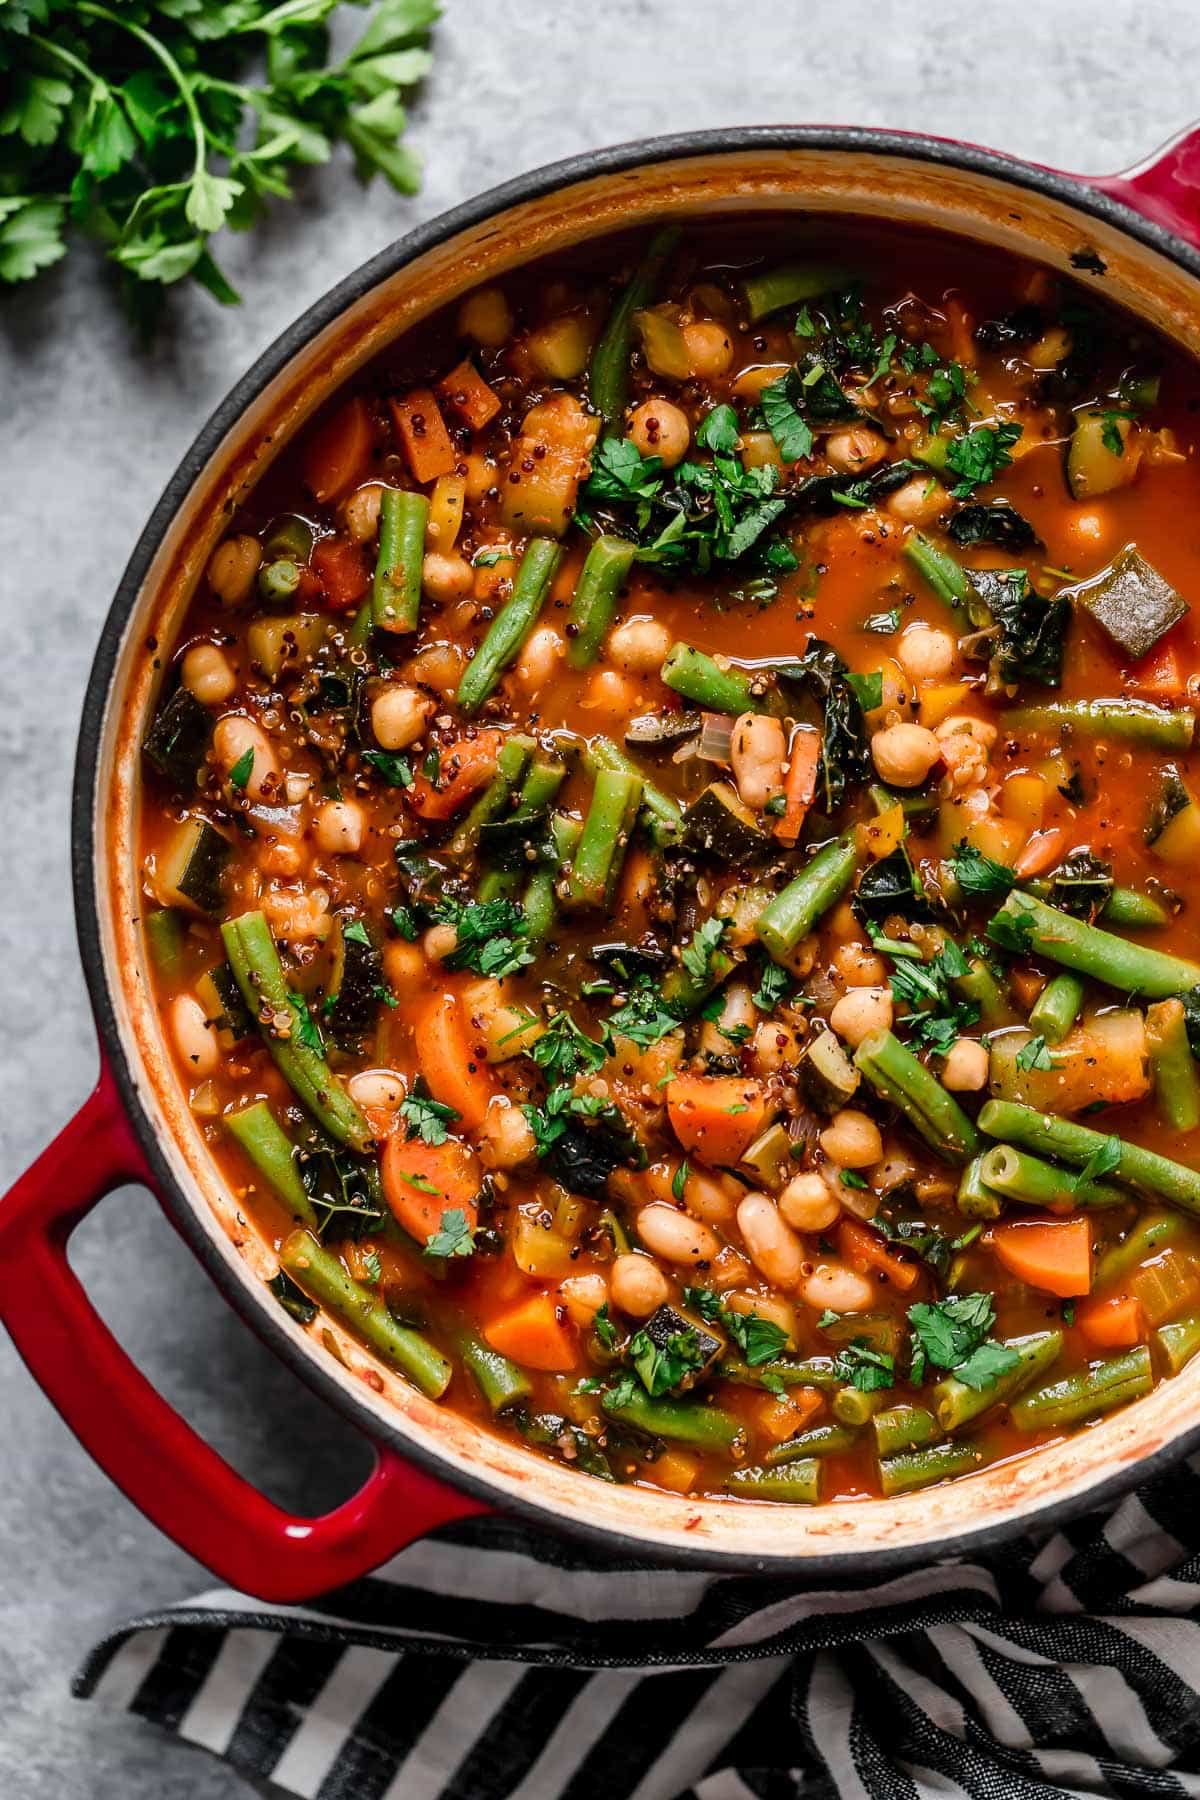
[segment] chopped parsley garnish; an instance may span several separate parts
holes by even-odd
[[[292,1035],[293,1041],[306,1048],[322,1053],[324,1048],[319,1029],[313,1018],[306,1000],[300,993],[289,990],[287,998],[295,1019]]]
[[[1034,926],[1034,916],[1027,912],[1014,913],[1002,908],[993,915],[986,928],[987,936],[992,943],[1011,954],[1024,955],[1030,953]]]
[[[696,931],[681,953],[681,964],[684,970],[698,984],[704,984],[710,973],[714,954],[722,942],[726,928],[726,920],[714,916],[705,921]]]
[[[1004,897],[1016,884],[1016,878],[1011,869],[989,857],[965,840],[961,840],[955,847],[949,860],[950,871],[963,893],[974,898]]]
[[[604,1020],[605,1039],[611,1044],[616,1037],[625,1037],[641,1048],[649,1048],[680,1027],[682,1019],[662,1002],[657,982],[650,976],[641,976],[631,984],[628,1000]]]
[[[451,899],[441,901],[431,910],[435,922],[453,925],[457,938],[456,947],[443,960],[446,967],[455,970],[466,968],[497,979],[516,972],[536,960],[527,943],[528,924],[521,907],[504,896],[484,902],[461,903]]]
[[[593,1316],[593,1327],[598,1341],[604,1349],[610,1350],[615,1347],[617,1340],[617,1332],[609,1313],[609,1305],[606,1300]]]
[[[1072,1185],[1079,1186],[1097,1180],[1119,1168],[1122,1156],[1121,1138],[1112,1134],[1095,1150],[1084,1165],[1072,1178]]]
[[[787,376],[762,388],[760,399],[764,420],[784,462],[793,462],[810,456],[813,448],[814,436],[811,428],[798,409]]]
[[[989,1338],[996,1317],[992,1295],[980,1292],[968,1295],[952,1296],[940,1302],[918,1303],[908,1309],[908,1319],[915,1338],[912,1354],[912,1379],[915,1385],[923,1381],[928,1364],[949,1372],[976,1391],[992,1385],[998,1377],[1019,1363],[1017,1353]]]
[[[839,1171],[839,1180],[842,1185],[851,1189],[864,1190],[868,1188],[868,1181],[856,1170],[842,1167]]]
[[[244,792],[253,770],[255,758],[255,753],[253,747],[248,747],[230,768],[229,779],[231,787]]]
[[[418,921],[410,908],[402,904],[397,904],[388,915],[391,925],[397,936],[409,942],[415,942],[419,934]]]
[[[856,1340],[839,1348],[834,1361],[834,1372],[838,1379],[865,1393],[891,1388],[895,1380],[894,1359],[889,1353],[876,1350],[862,1340]]]
[[[763,968],[759,983],[752,995],[754,1005],[760,1010],[766,1013],[772,1012],[787,992],[790,985],[790,978],[787,971],[779,965],[768,961]]]
[[[779,1325],[755,1312],[741,1313],[724,1308],[719,1295],[709,1288],[685,1287],[683,1294],[684,1305],[701,1316],[709,1324],[723,1328],[741,1351],[743,1359],[749,1367],[757,1367],[773,1360],[787,1347],[788,1335]]]
[[[682,1204],[685,1196],[686,1186],[690,1173],[690,1166],[685,1158],[674,1172],[671,1182],[671,1192],[674,1199]]]
[[[367,948],[371,948],[371,940],[364,921],[360,919],[356,919],[343,926],[342,936],[344,942],[358,944]]]
[[[381,750],[370,750],[363,752],[362,761],[377,772],[388,785],[407,788],[413,785],[415,779],[409,763],[403,756]]]
[[[399,1109],[400,1116],[406,1126],[408,1139],[418,1139],[431,1146],[437,1146],[447,1141],[449,1127],[459,1120],[460,1115],[455,1108],[432,1098],[418,1077],[411,1091],[402,1102]]]
[[[664,1347],[657,1346],[645,1330],[638,1331],[630,1341],[626,1353],[649,1395],[655,1398],[679,1387],[686,1377],[704,1369],[706,1359],[694,1327],[670,1335]]]
[[[475,1235],[462,1209],[452,1208],[443,1213],[439,1229],[430,1235],[425,1247],[425,1253],[431,1257],[448,1258],[465,1258],[471,1256],[475,1249]]]
[[[905,1004],[909,1010],[903,1024],[910,1043],[925,1045],[944,1056],[959,1035],[979,1021],[980,1009],[976,1002],[958,999],[951,991],[951,983],[969,973],[969,966],[961,951],[951,938],[946,938],[937,954],[928,962],[890,952],[894,962],[890,982],[893,999]],[[883,942],[876,937],[876,947],[883,948]]]
[[[1051,1071],[1055,1066],[1055,1059],[1047,1047],[1045,1038],[1041,1035],[1035,1035],[1017,1051],[1015,1059],[1016,1067],[1023,1071]]]
[[[565,1010],[554,1015],[530,1048],[530,1055],[552,1086],[572,1081],[578,1074],[597,1071],[604,1063],[607,1053],[603,1044],[589,1037]]]
[[[372,1284],[378,1286],[382,1279],[383,1273],[381,1260],[376,1250],[371,1250],[365,1254],[363,1260],[367,1280]]]
[[[901,623],[901,612],[897,606],[887,611],[871,614],[864,620],[862,630],[879,635],[891,635],[898,631]]]
[[[1001,470],[1012,463],[1010,451],[1022,434],[1022,426],[1011,424],[1004,424],[994,427],[980,425],[952,441],[947,451],[946,468],[960,479],[950,491],[955,498],[968,498],[976,488],[994,480]]]

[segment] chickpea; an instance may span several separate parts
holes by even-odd
[[[808,1233],[820,1232],[833,1224],[840,1215],[841,1207],[837,1197],[820,1174],[815,1171],[805,1171],[794,1176],[781,1191],[778,1201],[780,1213],[795,1230]]]
[[[218,599],[226,605],[237,605],[247,600],[252,593],[262,557],[261,547],[257,538],[246,533],[224,540],[214,551],[208,563],[207,574],[210,587]]]
[[[284,792],[288,806],[298,806],[308,797],[313,784],[311,776],[301,773],[289,773],[284,780]]]
[[[331,801],[320,807],[315,826],[315,838],[320,849],[331,854],[356,855],[362,846],[366,829],[366,821],[363,809],[356,801]]]
[[[376,694],[371,704],[371,727],[376,740],[385,751],[399,751],[409,747],[421,737],[434,707],[433,700],[417,688],[406,684],[390,683]]]
[[[672,644],[672,634],[666,626],[648,617],[634,617],[621,622],[612,630],[607,643],[607,654],[623,672],[640,675],[657,674]]]
[[[204,706],[218,706],[230,699],[238,686],[236,673],[228,658],[220,648],[210,643],[192,645],[183,656],[181,667],[182,685]]]
[[[741,800],[753,810],[761,811],[770,799],[782,791],[787,745],[782,722],[763,714],[745,713],[736,719],[733,729],[731,747],[731,761],[734,778]]]
[[[370,483],[359,488],[347,498],[343,505],[342,514],[345,527],[352,540],[358,543],[367,543],[374,539],[378,530],[379,518],[383,488],[381,483]]]
[[[230,713],[218,720],[213,734],[213,752],[215,760],[226,776],[239,765],[249,752],[252,759],[243,790],[253,802],[277,796],[281,778],[280,766],[268,736],[254,721],[240,714]]]
[[[474,572],[465,558],[457,553],[428,552],[424,557],[422,565],[422,591],[438,605],[447,605],[472,595],[474,588]]]
[[[833,1007],[830,1016],[830,1024],[835,1032],[852,1047],[856,1048],[871,1032],[890,1029],[893,1019],[893,1000],[889,989],[857,987],[841,998]]]
[[[426,959],[423,951],[419,945],[401,938],[392,938],[385,943],[382,954],[384,974],[391,988],[400,993],[424,977],[426,966]]]
[[[514,324],[512,311],[503,292],[498,287],[485,287],[467,296],[460,305],[457,322],[459,333],[486,348],[497,349],[504,345],[512,335]]]
[[[593,1272],[568,1277],[559,1283],[557,1292],[573,1323],[581,1329],[589,1329],[596,1314],[608,1302],[608,1285],[603,1275]]]
[[[917,476],[892,493],[886,501],[887,511],[904,523],[919,526],[936,522],[946,510],[949,498],[946,490],[930,476]]]
[[[942,680],[952,672],[957,659],[957,643],[951,633],[918,623],[911,626],[903,635],[898,646],[898,658],[911,679],[917,683]]]
[[[800,1290],[801,1296],[806,1304],[819,1313],[830,1310],[840,1313],[851,1313],[869,1310],[875,1301],[875,1289],[867,1278],[839,1263],[829,1262],[817,1266],[804,1282]]]
[[[819,1135],[819,1143],[824,1154],[840,1167],[858,1169],[879,1162],[883,1152],[882,1138],[878,1128],[868,1115],[855,1109],[846,1108],[839,1111],[828,1126]]]
[[[421,941],[423,952],[430,960],[439,961],[452,954],[457,945],[457,931],[453,925],[439,924],[431,927],[425,931]]]
[[[800,1282],[804,1258],[802,1245],[770,1197],[761,1193],[750,1193],[739,1203],[737,1221],[750,1259],[772,1285],[785,1289],[794,1289]]]
[[[682,327],[682,333],[693,377],[701,379],[712,379],[725,374],[733,362],[733,346],[729,335],[725,328],[715,321],[696,321]]]
[[[564,640],[551,625],[541,625],[532,632],[524,647],[516,666],[516,677],[525,688],[535,693],[550,681],[564,652]]]
[[[886,443],[880,434],[862,426],[856,426],[830,434],[825,443],[825,456],[837,471],[847,473],[858,473],[878,463],[886,453]]]
[[[634,1318],[646,1318],[669,1299],[670,1287],[664,1274],[650,1257],[635,1253],[619,1255],[611,1265],[609,1279],[612,1302],[622,1312]]]
[[[585,709],[608,717],[617,722],[624,722],[639,701],[638,687],[627,677],[611,669],[602,669],[593,673],[589,681],[581,704]]]
[[[713,1261],[720,1248],[718,1239],[708,1227],[671,1206],[656,1202],[640,1210],[637,1221],[638,1235],[651,1252],[667,1261],[686,1265]]]
[[[215,1031],[198,999],[190,993],[177,995],[172,1003],[169,1015],[171,1033],[178,1056],[188,1067],[189,1074],[199,1079],[206,1079],[214,1074],[220,1062],[220,1048]]]
[[[851,941],[838,945],[832,955],[832,966],[837,976],[847,988],[878,988],[886,981],[886,968],[878,954],[858,942]],[[856,919],[853,923],[853,930],[859,930]]]
[[[753,1063],[757,1074],[770,1074],[788,1065],[794,1065],[802,1053],[802,1040],[794,1028],[788,1024],[769,1020],[761,1023],[756,1030],[753,1043]]]
[[[961,1038],[955,1041],[946,1057],[942,1071],[942,1084],[951,1091],[976,1091],[985,1087],[989,1072],[989,1055],[986,1046],[977,1040]]]
[[[360,1108],[382,1113],[396,1113],[406,1096],[405,1078],[392,1069],[378,1068],[358,1071],[347,1082],[348,1092]]]
[[[505,1096],[495,1096],[489,1103],[480,1132],[480,1156],[486,1167],[493,1169],[514,1169],[531,1160],[536,1153],[536,1140],[522,1110]]]
[[[890,785],[906,788],[919,786],[942,756],[942,746],[932,731],[915,723],[898,722],[876,733],[871,740],[872,757],[881,779]]]
[[[941,722],[935,731],[940,751],[946,766],[948,781],[955,790],[968,791],[981,789],[989,774],[989,752],[996,739],[996,728],[985,721],[965,715],[955,715]]]
[[[629,434],[643,456],[659,456],[667,469],[676,466],[687,452],[691,438],[690,422],[682,409],[668,400],[655,397],[640,403],[631,415]]]

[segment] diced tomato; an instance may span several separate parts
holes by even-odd
[[[312,556],[312,564],[323,584],[326,600],[336,610],[345,610],[355,605],[367,593],[371,578],[359,547],[345,539],[334,538],[325,540],[316,546]]]

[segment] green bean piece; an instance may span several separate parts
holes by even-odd
[[[1167,908],[1152,896],[1133,889],[1118,886],[1113,888],[1099,916],[1108,924],[1129,929],[1161,927],[1169,922],[1170,915]]]
[[[345,642],[347,650],[364,649],[369,645],[374,625],[374,609],[373,598],[368,598],[359,608],[345,633]]]
[[[307,1231],[296,1230],[287,1237],[280,1250],[280,1266],[307,1295],[334,1316],[394,1368],[404,1374],[426,1395],[436,1400],[445,1393],[454,1370],[451,1363],[438,1348],[420,1333],[395,1321],[384,1300],[351,1277],[338,1257]]]
[[[479,902],[484,903],[499,898],[511,898],[518,892],[520,885],[520,875],[518,871],[504,871],[492,869],[486,872],[480,879],[478,890]]]
[[[1156,1000],[1180,994],[1200,984],[1200,965],[1132,942],[1048,905],[1027,892],[1012,889],[987,929],[994,941],[1003,942],[1011,929],[1032,953],[1120,991]],[[997,921],[1004,918],[1006,924],[998,932]]]
[[[1188,1132],[1200,1125],[1200,1077],[1189,1044],[1183,1005],[1176,997],[1151,1004],[1146,1010],[1146,1027],[1157,1103],[1161,1116],[1174,1131]]]
[[[1083,734],[1121,739],[1152,748],[1185,750],[1192,746],[1195,730],[1195,716],[1190,710],[1165,708],[1144,700],[1123,697],[1099,699],[1051,702],[1007,711],[1003,714],[1002,729],[1016,733],[1032,730],[1049,731],[1066,727]]]
[[[966,1166],[961,1176],[956,1196],[958,1209],[963,1216],[974,1219],[991,1219],[999,1216],[1003,1206],[1000,1196],[988,1187],[982,1177],[983,1154],[975,1156]]]
[[[464,1330],[456,1334],[455,1346],[464,1365],[494,1417],[529,1398],[532,1392],[532,1385],[525,1372],[507,1357],[492,1348],[471,1332]]]
[[[395,633],[407,633],[418,629],[425,539],[430,504],[426,496],[416,492],[385,487],[381,495],[379,519],[379,545],[372,589],[372,622],[375,629]]]
[[[707,1404],[667,1398],[652,1399],[649,1395],[635,1393],[628,1400],[620,1401],[613,1392],[602,1395],[601,1404],[607,1415],[634,1429],[656,1437],[689,1444],[703,1451],[728,1451],[742,1435],[743,1427],[732,1414]]]
[[[536,817],[553,802],[566,776],[566,766],[560,757],[538,753],[530,764],[521,787],[519,801],[511,817],[522,820]]]
[[[820,1499],[821,1463],[816,1457],[788,1464],[782,1468],[750,1468],[733,1470],[725,1479],[726,1490],[743,1498],[798,1504],[814,1504]]]
[[[1029,1028],[1036,1034],[1040,1034],[1047,1044],[1055,1045],[1067,1036],[1077,1020],[1083,1001],[1084,983],[1079,976],[1069,973],[1061,973],[1051,979],[1036,1000],[1029,1016]]]
[[[907,1403],[899,1403],[876,1414],[872,1422],[877,1451],[881,1457],[925,1446],[939,1439],[942,1435],[935,1416],[927,1408]]]
[[[159,908],[145,914],[143,924],[146,940],[152,963],[159,974],[166,978],[174,977],[180,970],[186,936],[186,925],[180,910],[173,908]]]
[[[821,1456],[851,1450],[858,1441],[856,1432],[842,1423],[817,1425],[802,1431],[791,1438],[772,1447],[763,1458],[765,1466],[773,1468],[783,1466],[804,1458]]]
[[[880,1483],[883,1494],[889,1498],[920,1489],[937,1482],[969,1473],[984,1466],[990,1459],[982,1446],[969,1443],[947,1442],[934,1444],[880,1458],[879,1466]]]
[[[581,908],[600,908],[610,905],[641,802],[642,788],[640,780],[615,771],[601,770],[596,779],[591,802],[565,883],[565,899],[570,906]]]
[[[287,558],[280,558],[263,565],[259,571],[257,581],[260,596],[266,604],[279,606],[284,605],[294,596],[300,584],[301,570],[297,563]]]
[[[642,780],[641,820],[652,842],[659,848],[669,847],[679,842],[682,831],[682,810],[676,802],[655,785],[645,779],[636,764],[612,741],[599,736],[587,742],[583,757],[584,765],[594,778],[603,767]]]
[[[1159,1327],[1154,1334],[1155,1342],[1167,1372],[1172,1375],[1178,1374],[1200,1349],[1200,1315],[1193,1314]]]
[[[315,533],[309,522],[296,514],[283,514],[273,521],[262,541],[263,550],[267,558],[290,557],[299,562],[307,562],[311,556],[315,541]]]
[[[753,693],[751,676],[746,670],[734,667],[723,668],[710,656],[682,642],[675,642],[662,664],[661,678],[666,685],[685,698],[709,711],[737,715],[750,711],[759,712],[767,710],[764,698]]]
[[[980,1160],[980,1178],[986,1188],[1003,1199],[1054,1211],[1106,1208],[1129,1203],[1129,1195],[1119,1187],[1103,1180],[1079,1181],[1078,1176],[1010,1145],[997,1145],[986,1151]]]
[[[528,881],[522,903],[526,920],[529,948],[539,950],[552,929],[557,910],[556,888],[559,870],[573,855],[582,829],[580,822],[566,815],[556,814],[550,823],[556,849],[556,862],[543,864],[536,868]]]
[[[763,1364],[751,1366],[733,1359],[721,1362],[716,1371],[720,1378],[745,1386],[772,1388],[780,1384],[787,1386],[811,1386],[824,1391],[833,1391],[842,1385],[832,1358],[814,1357],[799,1359],[779,1357]]]
[[[799,305],[847,286],[855,279],[853,271],[846,266],[798,261],[792,261],[748,275],[740,284],[751,322],[755,323],[784,308]]]
[[[903,547],[903,554],[923,577],[938,599],[951,610],[969,606],[977,597],[962,567],[952,555],[933,544],[924,534],[914,531],[908,537]]]
[[[849,887],[858,863],[858,850],[854,841],[848,838],[833,841],[817,852],[798,876],[775,897],[759,916],[755,926],[756,934],[774,960],[785,963],[805,936],[812,931],[821,917],[832,908]]]
[[[988,963],[981,956],[970,959],[967,974],[954,979],[955,990],[965,999],[979,1005],[981,1023],[990,1030],[1012,1022],[1014,1013],[1006,993]]]
[[[461,677],[456,694],[457,705],[468,714],[476,712],[493,690],[504,671],[517,655],[532,630],[547,596],[561,557],[561,548],[552,538],[534,537],[528,543],[515,578],[511,596],[491,623],[481,644]]]
[[[978,1132],[968,1116],[936,1078],[891,1031],[874,1031],[861,1041],[853,1061],[879,1095],[899,1108],[932,1149],[950,1163],[966,1164],[981,1148]]]
[[[566,624],[567,660],[575,668],[585,668],[594,662],[612,622],[620,591],[627,578],[636,553],[636,546],[616,535],[604,534],[593,540],[581,570]]]
[[[1119,1160],[1113,1172],[1120,1180],[1146,1194],[1166,1200],[1184,1211],[1200,1216],[1200,1172],[1112,1135],[1103,1133],[1019,1103],[989,1100],[980,1111],[978,1126],[988,1136],[1008,1144],[1043,1153],[1081,1167],[1112,1141],[1118,1146]]]
[[[260,1100],[236,1112],[224,1114],[220,1122],[279,1199],[283,1201],[294,1218],[312,1230],[317,1230],[316,1214],[300,1177],[292,1142],[278,1122],[266,1101]]]
[[[1099,1291],[1120,1280],[1138,1266],[1175,1242],[1182,1236],[1184,1228],[1178,1214],[1159,1213],[1137,1220],[1122,1240],[1108,1248],[1098,1262],[1093,1277],[1093,1291]]]
[[[1146,1345],[1140,1345],[1129,1351],[1025,1394],[1013,1403],[1010,1415],[1021,1430],[1061,1430],[1102,1415],[1148,1393],[1154,1385],[1150,1352]]]
[[[851,1385],[844,1385],[832,1396],[831,1407],[836,1421],[847,1426],[860,1427],[868,1424],[878,1410],[882,1410],[887,1401],[887,1395],[883,1390],[863,1391]]]
[[[535,747],[534,740],[521,734],[512,734],[506,738],[498,753],[495,772],[474,803],[451,839],[448,847],[452,855],[466,856],[478,845],[482,828],[505,812],[521,780]]]
[[[877,814],[885,812],[899,804],[906,821],[927,816],[936,811],[939,803],[936,793],[907,792],[900,790],[894,790],[877,781],[869,785],[868,794]],[[943,887],[947,878],[943,875]]]
[[[658,230],[651,240],[645,256],[616,303],[593,349],[589,370],[589,397],[592,410],[603,419],[603,437],[621,435],[628,392],[630,359],[633,346],[634,314],[653,302],[662,279],[664,269],[679,242],[680,232],[676,226],[668,226]]]
[[[263,913],[249,912],[222,924],[221,931],[227,957],[250,1014],[256,1019],[273,1060],[298,1098],[332,1139],[362,1154],[371,1149],[375,1140],[368,1121],[328,1065],[320,1048],[302,1041],[300,1021],[290,999],[277,949]],[[279,1030],[279,1020],[286,1026],[286,1036]]]
[[[1061,1353],[1062,1331],[1052,1330],[1004,1340],[1004,1347],[1017,1355],[1017,1363],[997,1376],[986,1388],[974,1388],[951,1374],[933,1386],[931,1394],[938,1423],[947,1434],[953,1433],[996,1405],[1006,1405],[1048,1369]]]

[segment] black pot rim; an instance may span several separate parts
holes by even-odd
[[[762,126],[706,130],[636,140],[544,165],[487,191],[405,234],[334,286],[277,337],[219,403],[172,475],[130,555],[102,629],[86,689],[74,773],[71,812],[72,880],[81,959],[102,1046],[171,1220],[239,1315],[316,1393],[378,1445],[386,1445],[429,1474],[522,1520],[621,1559],[738,1574],[785,1573],[812,1583],[870,1578],[931,1562],[987,1553],[1029,1530],[1045,1533],[1070,1518],[1110,1503],[1200,1446],[1200,1425],[1073,1496],[933,1544],[770,1558],[702,1545],[665,1549],[641,1535],[565,1518],[528,1498],[516,1497],[444,1453],[412,1443],[399,1423],[391,1429],[338,1382],[320,1359],[300,1350],[270,1298],[257,1300],[226,1264],[168,1165],[122,1041],[105,969],[91,828],[104,722],[122,633],[157,550],[196,478],[240,416],[298,352],[355,301],[415,258],[512,206],[609,174],[681,159],[758,150],[811,150],[865,153],[979,173],[1061,202],[1114,228],[1200,278],[1200,251],[1087,182],[989,150],[921,135],[858,127]]]

